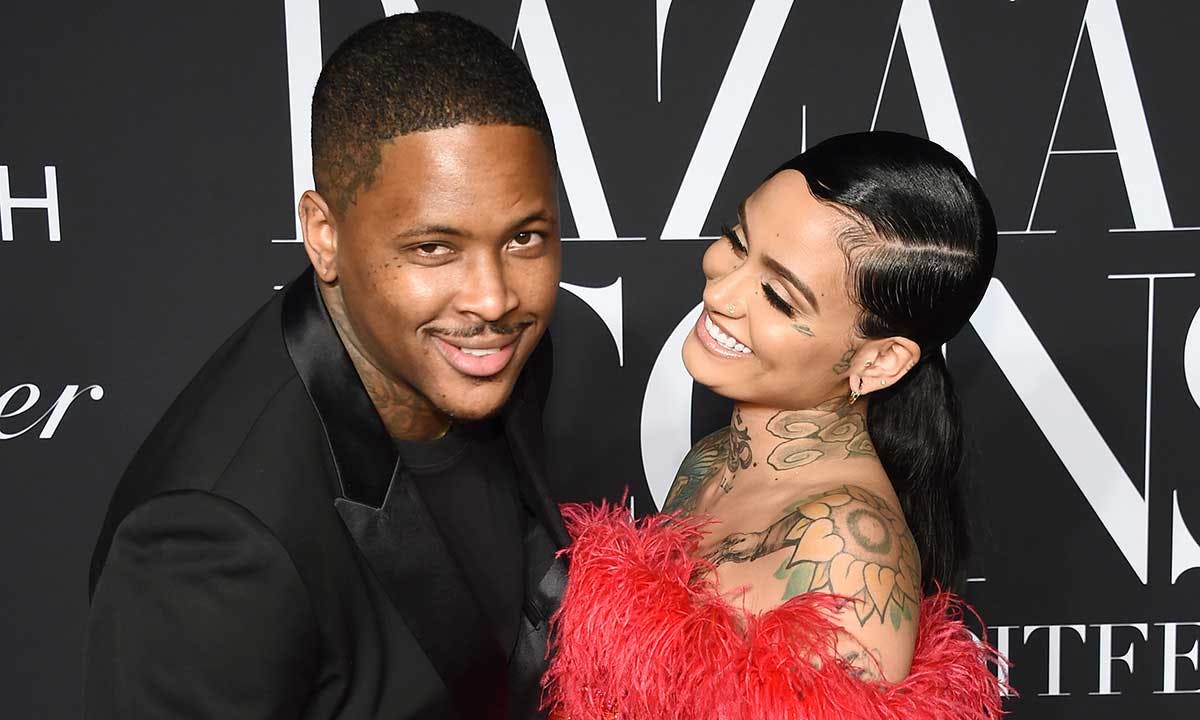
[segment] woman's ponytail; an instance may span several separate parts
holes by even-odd
[[[959,474],[963,453],[962,425],[958,401],[940,348],[965,326],[986,291],[995,262],[997,235],[993,212],[977,180],[955,156],[930,141],[898,133],[872,132],[838,136],[820,143],[778,169],[801,171],[813,196],[844,211],[848,221],[840,241],[847,258],[849,293],[861,310],[855,334],[864,339],[908,338],[922,349],[921,361],[893,386],[869,393],[868,431],[901,503],[922,558],[922,583],[926,591],[954,585],[968,552],[969,536]]]
[[[969,554],[970,538],[963,509],[962,484],[958,476],[964,454],[961,416],[956,392],[939,347],[923,357],[895,387],[871,393],[868,411],[868,430],[881,462],[896,492],[919,551],[922,563],[922,585],[927,594],[938,586],[949,587],[956,585],[963,559]]]

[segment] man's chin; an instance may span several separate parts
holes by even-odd
[[[473,422],[486,420],[498,416],[505,405],[501,404],[493,407],[483,408],[474,407],[466,408],[439,408],[445,415],[449,417],[455,422]]]
[[[431,379],[435,379],[436,386],[426,386],[420,389],[441,412],[458,421],[472,421],[488,419],[500,413],[510,398],[528,358],[528,353],[519,347],[517,353],[503,370],[493,376],[479,377],[468,375],[446,364],[430,374]],[[441,362],[446,362],[441,358],[437,358]]]
[[[488,419],[500,413],[511,396],[514,382],[497,379],[488,382],[470,384],[474,387],[457,387],[447,388],[446,392],[441,394],[441,402],[437,404],[439,410],[456,421],[475,421]]]

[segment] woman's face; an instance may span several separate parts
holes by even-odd
[[[829,398],[849,393],[847,374],[859,340],[854,331],[859,309],[849,299],[847,258],[837,240],[854,223],[845,214],[813,197],[801,172],[790,170],[779,173],[760,186],[740,207],[738,224],[707,249],[702,262],[707,282],[703,297],[705,310],[684,345],[683,356],[686,367],[695,380],[736,401],[780,409],[810,408]]]

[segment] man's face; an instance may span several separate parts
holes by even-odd
[[[400,136],[380,147],[381,160],[372,180],[336,218],[336,290],[340,293],[356,349],[390,381],[410,388],[446,414],[462,419],[477,419],[496,413],[508,398],[521,369],[544,332],[552,314],[560,273],[560,245],[555,169],[543,138],[534,129],[507,125],[464,125]]]

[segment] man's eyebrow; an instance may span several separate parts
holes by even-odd
[[[763,264],[769,269],[782,277],[804,296],[816,313],[820,312],[816,296],[812,289],[791,271],[773,258],[765,255],[762,258]]]
[[[544,210],[539,210],[529,214],[516,222],[510,227],[510,231],[515,231],[527,225],[537,222],[551,223],[552,224],[556,222],[556,218],[550,213]]]
[[[462,229],[440,224],[422,224],[403,230],[395,235],[395,239],[409,239],[440,235],[456,237],[466,237],[470,234]],[[554,223],[555,219],[551,214],[545,211],[540,210],[529,214],[512,224],[509,229],[510,232],[515,231],[531,223],[538,222]]]
[[[421,237],[425,237],[433,235],[446,235],[460,237],[464,237],[468,234],[460,229],[445,225],[431,224],[419,225],[406,229],[395,235],[396,239],[404,239]]]

